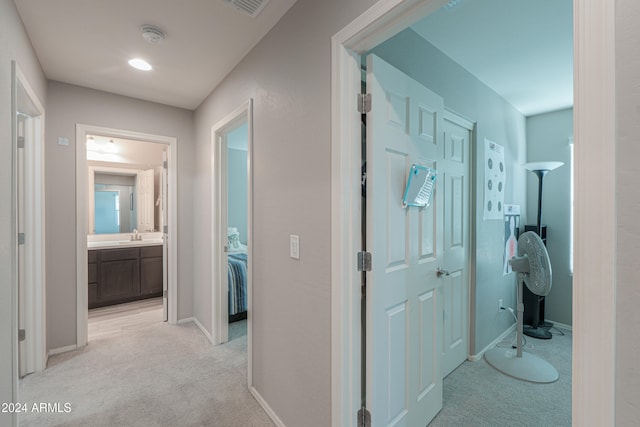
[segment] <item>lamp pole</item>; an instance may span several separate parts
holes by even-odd
[[[525,329],[524,333],[529,336],[542,339],[548,339],[552,338],[552,334],[548,330],[553,324],[544,321],[544,297],[539,297],[529,293],[524,306],[531,315],[531,324]],[[546,235],[543,239],[541,215],[542,217],[542,211],[543,181],[547,173],[563,165],[563,162],[531,162],[524,165],[526,169],[534,173],[538,178],[538,205],[536,227],[536,231],[539,237],[544,241],[546,247]]]

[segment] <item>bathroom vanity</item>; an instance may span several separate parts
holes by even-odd
[[[93,308],[132,301],[147,298],[162,296],[163,290],[163,248],[162,244],[141,241],[128,243],[124,242],[117,242],[113,245],[96,245],[88,249],[88,307]]]

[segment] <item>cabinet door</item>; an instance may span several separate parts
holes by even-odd
[[[100,274],[100,300],[103,302],[130,298],[135,297],[140,295],[139,277],[139,263],[137,259],[129,259],[131,260],[104,261],[101,263]]]
[[[140,262],[140,287],[141,295],[162,294],[163,288],[163,257],[155,257],[153,258],[142,258]]]
[[[94,308],[99,301],[97,279],[98,275],[98,268],[97,263],[88,263],[88,300],[89,308]]]

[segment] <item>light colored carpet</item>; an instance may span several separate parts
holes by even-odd
[[[445,378],[443,394],[444,400],[442,410],[428,426],[433,427],[470,426],[477,427],[523,426],[530,427],[571,427],[571,384],[572,336],[570,332],[562,330],[565,336],[555,335],[549,340],[540,340],[526,336],[528,351],[543,358],[554,366],[559,372],[559,380],[550,384],[535,384],[512,378],[501,373],[492,367],[483,359],[477,362],[466,362]],[[557,329],[552,329],[553,333],[559,333]],[[514,340],[515,332],[509,339]]]
[[[20,426],[215,426],[223,427],[248,426],[274,426],[272,422],[247,389],[247,373],[246,334],[242,335],[242,325],[234,325],[232,336],[236,338],[224,345],[212,346],[195,325],[189,324],[176,326],[161,322],[154,322],[141,328],[125,329],[117,336],[108,336],[92,341],[83,349],[51,357],[48,369],[40,373],[29,375],[20,383],[20,399],[30,406],[35,402],[60,403],[61,408],[66,402],[71,403],[71,413],[27,413],[19,417]]]
[[[71,403],[71,413],[27,413],[20,417],[20,426],[208,426],[224,427],[247,426],[274,426],[271,421],[246,389],[246,321],[230,324],[228,344],[213,347],[193,324],[174,326],[154,321],[133,327],[128,324],[116,335],[106,334],[95,339],[84,349],[51,357],[47,371],[25,377],[20,384],[20,399],[30,406],[34,403]],[[444,407],[431,423],[430,427],[473,426],[548,426],[559,427],[571,425],[571,333],[564,330],[565,336],[556,335],[550,340],[538,340],[528,337],[528,350],[553,364],[560,372],[560,380],[551,384],[533,384],[508,377],[488,365],[484,360],[464,363],[444,380]]]

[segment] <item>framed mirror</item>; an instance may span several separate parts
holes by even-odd
[[[88,234],[97,234],[131,233],[135,229],[141,232],[155,231],[155,204],[156,196],[155,173],[154,169],[144,170],[90,166],[88,166],[89,189],[88,200],[89,225]]]

